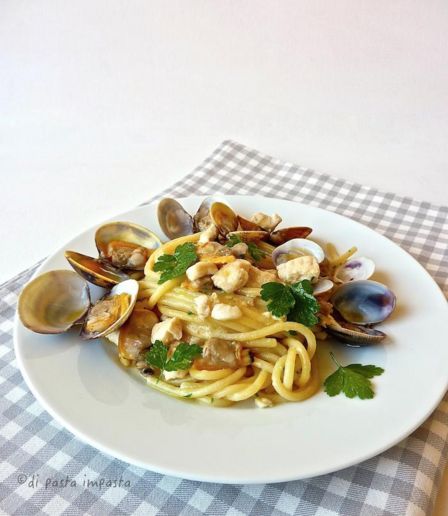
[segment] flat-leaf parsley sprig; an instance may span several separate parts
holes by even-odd
[[[158,283],[161,284],[169,280],[182,276],[190,266],[196,262],[198,258],[196,253],[195,244],[188,242],[176,247],[173,255],[164,254],[159,257],[154,266],[154,271],[162,273]]]
[[[302,280],[302,281],[289,285],[276,282],[269,282],[262,285],[261,292],[261,297],[267,304],[267,308],[274,316],[279,317],[286,315],[288,321],[297,322],[309,327],[318,323],[318,319],[316,315],[320,308],[318,301],[312,294],[313,288],[309,280]]]
[[[325,392],[332,397],[337,395],[342,392],[349,398],[359,397],[361,400],[374,398],[374,391],[370,379],[376,376],[382,375],[385,369],[373,365],[351,364],[347,366],[341,366],[332,353],[330,353],[332,360],[339,368],[325,380],[324,385]]]
[[[176,347],[174,352],[170,358],[168,358],[168,347],[164,345],[162,341],[156,340],[152,345],[145,358],[148,365],[156,367],[162,372],[165,371],[169,372],[189,369],[194,359],[198,357],[202,356],[202,347],[196,344],[191,344],[184,342],[180,342]]]

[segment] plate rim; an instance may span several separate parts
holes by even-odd
[[[62,416],[48,403],[30,378],[21,353],[18,334],[21,324],[16,310],[14,318],[13,332],[14,352],[20,372],[32,394],[48,414],[83,443],[89,445],[111,457],[118,459],[128,464],[137,466],[145,470],[161,474],[189,480],[233,485],[238,484],[254,485],[261,484],[271,484],[306,479],[336,472],[361,463],[380,454],[389,449],[408,437],[427,420],[441,402],[448,389],[448,371],[446,377],[444,387],[430,406],[410,428],[383,446],[379,446],[375,451],[371,451],[335,467],[323,467],[317,468],[309,474],[286,475],[282,477],[264,477],[250,478],[236,474],[236,479],[230,479],[226,476],[221,476],[212,472],[206,476],[185,471],[180,468],[165,467],[148,463],[128,456],[124,453],[117,451],[79,430]],[[247,198],[283,202],[326,213],[356,225],[372,233],[402,250],[424,274],[438,293],[441,301],[445,303],[448,314],[448,305],[441,289],[429,272],[406,250],[389,238],[364,224],[349,217],[330,210],[292,200],[279,197],[244,194],[232,194],[216,193],[214,195],[230,200],[236,198],[243,199]],[[122,216],[155,204],[159,201],[159,195],[156,199],[125,211],[94,224],[74,235],[69,241],[76,239],[87,233],[95,230],[99,225],[114,220],[123,220]],[[50,260],[65,250],[66,243],[56,250],[50,253],[37,268],[29,279],[27,283],[40,274]],[[194,199],[201,200],[208,195],[174,196],[176,200]]]

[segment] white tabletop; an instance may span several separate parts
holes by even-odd
[[[392,192],[440,204],[447,204],[448,64],[448,3],[442,0],[315,1],[169,1],[80,0],[76,2],[45,0],[40,2],[4,0],[0,4],[0,174],[2,197],[0,224],[0,283],[48,254],[74,234],[118,212],[137,205],[187,173],[226,138],[232,138],[283,159]]]

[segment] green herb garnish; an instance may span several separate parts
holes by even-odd
[[[156,367],[162,371],[170,371],[185,370],[189,369],[193,361],[197,357],[202,356],[202,349],[200,345],[182,342],[178,344],[171,358],[168,358],[168,347],[164,345],[162,341],[156,340],[147,353],[145,358],[148,365]]]
[[[267,309],[276,317],[281,317],[288,314],[291,309],[295,304],[295,299],[289,286],[276,282],[269,282],[262,285],[261,292],[261,297],[267,304]]]
[[[292,285],[287,285],[276,282],[269,282],[262,285],[261,294],[262,299],[267,302],[267,308],[274,316],[279,317],[286,315],[288,321],[298,322],[307,326],[312,326],[318,323],[318,319],[315,314],[319,311],[320,307],[318,302],[312,294],[313,289],[309,280],[303,280]]]
[[[251,256],[255,262],[261,261],[267,254],[266,252],[259,248],[256,244],[252,242],[247,243],[248,247],[248,251]]]
[[[361,399],[370,399],[374,397],[374,393],[370,379],[383,373],[385,369],[373,365],[351,364],[347,366],[341,366],[337,361],[332,353],[330,353],[331,358],[339,368],[325,380],[324,385],[325,392],[332,397],[337,395],[342,392],[349,398],[359,397]]]
[[[256,263],[261,260],[268,254],[261,249],[253,242],[247,242],[249,256],[250,255]],[[238,244],[243,242],[238,235],[230,235],[225,245],[230,248]]]
[[[189,242],[176,247],[173,255],[165,254],[159,257],[154,266],[154,271],[162,273],[158,283],[161,284],[169,280],[183,275],[189,267],[197,261],[197,256],[195,247],[193,243]]]
[[[227,241],[225,245],[230,248],[240,243],[242,243],[242,241],[239,236],[233,234],[229,236]]]
[[[303,280],[290,286],[295,299],[295,303],[288,315],[288,320],[302,323],[303,324],[308,327],[313,326],[319,321],[315,314],[319,311],[320,306],[317,300],[313,295],[313,288],[309,280]]]

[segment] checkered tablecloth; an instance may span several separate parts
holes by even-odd
[[[273,514],[328,515],[429,515],[448,454],[448,397],[443,401],[426,423],[401,443],[384,453],[361,464],[332,474],[306,480],[270,485],[223,485],[190,481],[159,475],[114,459],[79,441],[48,415],[30,393],[17,367],[12,342],[13,320],[18,293],[34,271],[34,266],[0,287],[0,509],[6,514],[92,515],[119,514],[153,515],[252,514],[256,516]],[[181,196],[221,192],[231,194],[256,194],[294,200],[331,210],[357,220],[392,239],[425,266],[444,292],[448,295],[448,209],[382,192],[283,162],[231,141],[226,141],[196,169],[160,195]]]

